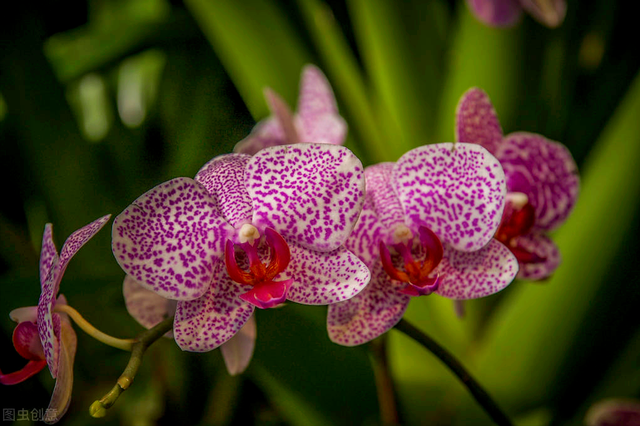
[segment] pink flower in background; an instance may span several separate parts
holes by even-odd
[[[528,13],[535,19],[542,24],[552,28],[558,27],[564,20],[566,13],[566,0],[467,0],[468,7],[478,19],[489,26],[500,27],[507,27],[515,25],[522,17],[523,11]]]
[[[518,270],[517,260],[504,245],[492,238],[500,222],[506,192],[504,175],[499,163],[488,151],[478,145],[442,143],[420,147],[405,154],[395,163],[384,163],[368,167],[365,171],[366,187],[365,206],[352,235],[347,241],[347,247],[359,256],[371,270],[372,278],[365,290],[349,300],[329,306],[327,323],[330,340],[346,346],[358,345],[374,339],[394,326],[402,317],[412,297],[434,293],[456,300],[479,298],[500,291],[512,281]]]
[[[272,115],[257,124],[250,135],[235,146],[234,152],[252,155],[264,148],[272,146],[285,145],[302,142],[311,143],[325,143],[339,145],[343,145],[347,132],[347,125],[343,118],[339,115],[335,98],[331,86],[320,69],[312,65],[306,65],[303,69],[301,78],[297,112],[294,116],[284,101],[273,90],[265,89],[265,95]]]
[[[36,374],[48,365],[52,376],[56,381],[51,400],[44,419],[47,424],[56,423],[66,412],[70,404],[73,381],[73,365],[77,344],[77,337],[66,314],[54,312],[55,305],[67,304],[64,295],[58,296],[59,287],[68,263],[84,244],[92,238],[109,220],[109,214],[74,232],[65,242],[59,255],[52,238],[52,224],[47,224],[45,228],[40,259],[40,272],[41,294],[38,306],[26,307],[15,309],[10,314],[10,318],[18,323],[13,334],[14,347],[20,355],[29,361],[25,367],[17,372],[6,374],[0,373],[0,383],[7,385],[19,383]]]
[[[560,263],[560,254],[556,246],[546,234],[557,228],[567,219],[575,204],[579,190],[579,178],[576,165],[569,151],[561,144],[534,133],[518,132],[504,136],[494,108],[485,92],[477,88],[472,88],[465,93],[459,102],[456,114],[456,141],[480,144],[496,156],[504,170],[507,186],[507,201],[501,225],[495,237],[508,246],[519,260],[520,266],[519,278],[537,280],[550,276]]]

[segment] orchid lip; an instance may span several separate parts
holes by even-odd
[[[524,199],[514,196],[510,201],[510,208],[506,208],[503,218],[495,235],[495,238],[506,245],[516,257],[519,263],[523,264],[540,263],[547,259],[519,246],[517,241],[518,237],[526,234],[531,231],[535,223],[535,209],[528,201],[526,194]],[[524,195],[516,192],[514,195]]]
[[[270,250],[270,256],[269,263],[265,265],[258,252],[258,247],[262,239],[257,237],[257,229],[251,225],[243,225],[242,231],[249,237],[243,242],[238,245],[247,256],[249,264],[249,271],[243,270],[238,264],[236,258],[235,244],[229,239],[226,243],[225,252],[225,260],[228,273],[231,279],[240,284],[249,285],[254,288],[240,296],[244,300],[262,309],[273,307],[285,301],[292,280],[274,281],[275,277],[286,269],[290,261],[290,250],[284,238],[277,232],[271,228],[265,228],[264,235],[264,241]]]
[[[404,294],[414,296],[427,295],[437,291],[439,284],[439,275],[432,277],[429,276],[438,265],[442,259],[443,255],[443,247],[438,237],[432,231],[422,225],[418,231],[420,243],[425,250],[424,257],[421,262],[415,260],[411,251],[413,244],[413,237],[409,238],[406,243],[402,242],[391,245],[402,258],[404,263],[404,271],[399,270],[394,264],[388,247],[382,240],[379,244],[381,260],[384,269],[392,279],[406,283],[408,284],[399,291]]]

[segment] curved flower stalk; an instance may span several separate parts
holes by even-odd
[[[564,223],[575,205],[579,190],[579,178],[576,165],[569,151],[561,144],[534,133],[518,132],[504,136],[494,108],[485,92],[477,88],[472,88],[463,95],[458,105],[456,115],[456,137],[458,141],[479,144],[496,156],[505,171],[507,187],[507,201],[501,225],[495,237],[508,246],[518,259],[520,266],[519,279],[540,280],[550,276],[560,264],[561,258],[557,247],[547,234]]]
[[[288,300],[304,304],[321,305],[339,302],[354,296],[369,282],[370,274],[364,263],[343,246],[360,213],[364,198],[364,180],[361,162],[347,149],[333,144],[300,144],[265,148],[252,157],[244,154],[229,154],[214,158],[199,171],[195,179],[177,178],[159,185],[138,198],[115,219],[112,233],[114,255],[124,271],[144,287],[167,299],[178,301],[173,331],[176,342],[185,351],[209,351],[228,341],[248,321],[255,307],[269,308]]]
[[[271,111],[272,115],[258,123],[254,128],[249,136],[236,144],[234,152],[252,155],[266,147],[299,143],[326,143],[338,145],[343,145],[347,132],[347,124],[338,112],[337,105],[331,86],[322,71],[314,65],[305,65],[301,75],[300,90],[298,102],[298,111],[294,116],[287,105],[278,94],[270,89],[265,89],[265,97]]]
[[[175,315],[177,305],[177,301],[164,298],[140,285],[135,279],[127,275],[123,284],[123,294],[127,310],[136,321],[147,329],[151,329],[165,319]],[[224,343],[220,347],[227,370],[232,375],[240,374],[247,368],[252,357],[256,338],[256,325],[255,316],[252,315],[239,331],[231,339]],[[164,337],[173,338],[173,332],[169,330]]]
[[[481,146],[462,143],[444,143],[420,147],[405,154],[395,163],[384,163],[368,167],[365,171],[367,191],[363,211],[353,233],[347,242],[347,247],[359,256],[372,271],[370,285],[352,299],[330,306],[327,320],[329,336],[332,341],[347,346],[359,345],[378,337],[400,321],[412,297],[435,293],[447,298],[458,300],[483,297],[501,290],[513,280],[518,270],[517,260],[504,245],[492,238],[500,222],[506,192],[504,174],[497,160]]]
[[[58,296],[59,286],[69,261],[81,247],[95,235],[109,220],[109,214],[74,232],[65,242],[60,253],[58,253],[52,238],[52,224],[47,224],[45,228],[40,259],[40,272],[41,294],[38,306],[26,307],[15,309],[10,314],[11,319],[18,323],[13,334],[13,343],[18,353],[29,361],[23,369],[9,374],[0,373],[0,383],[8,385],[19,383],[36,374],[48,365],[52,376],[56,382],[50,403],[45,415],[45,422],[50,424],[55,423],[66,413],[70,403],[73,380],[73,365],[77,344],[77,338],[66,313],[54,312],[54,308],[67,304],[64,295]]]
[[[524,11],[528,13],[535,19],[542,24],[548,27],[553,28],[558,27],[564,20],[566,13],[566,0],[466,0],[470,9],[477,18],[484,23],[493,27],[508,27],[513,26],[519,22]]]

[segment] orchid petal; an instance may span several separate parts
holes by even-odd
[[[465,252],[459,251],[447,245],[444,246],[444,255],[438,267],[433,271],[433,275],[439,274],[439,286],[435,292],[444,297],[460,300],[465,299],[473,299],[487,296],[502,290],[512,282],[518,272],[518,261],[506,246],[496,240],[491,240],[486,246],[476,252]]]
[[[213,275],[214,264],[220,259],[224,252],[224,243],[231,228],[219,214],[215,201],[201,184],[189,178],[177,178],[157,186],[141,196],[121,213],[114,221],[112,236],[112,247],[116,259],[124,271],[145,287],[163,297],[176,300],[191,300],[202,296],[210,285]]]
[[[3,374],[0,370],[0,384],[5,385],[13,385],[21,383],[31,377],[35,375],[44,369],[47,365],[46,360],[43,359],[39,360],[30,360],[22,369],[12,373]]]
[[[253,202],[254,213],[253,222],[260,230],[270,226],[284,237],[312,250],[328,252],[334,250],[343,244],[351,232],[361,210],[364,199],[364,186],[363,169],[359,160],[347,149],[341,146],[322,144],[297,144],[264,149],[251,158],[247,167],[247,189]]]
[[[256,321],[253,314],[240,330],[229,340],[220,346],[221,351],[227,370],[230,375],[236,375],[245,371],[253,355],[257,331],[256,330]]]
[[[41,287],[45,287],[44,286],[50,273],[54,262],[54,258],[57,258],[58,254],[52,235],[52,224],[45,224],[45,229],[43,234],[42,245],[39,264],[40,272],[40,279]]]
[[[522,7],[527,12],[535,19],[539,22],[551,28],[556,28],[562,23],[565,17],[567,6],[565,0],[519,0]]]
[[[68,409],[71,399],[73,380],[73,366],[77,345],[77,337],[68,319],[61,320],[60,341],[60,347],[59,366],[55,385],[52,396],[47,411],[48,413],[52,413],[51,417],[44,419],[46,424],[53,424],[60,420]]]
[[[488,96],[483,90],[474,87],[464,93],[459,102],[456,111],[456,120],[455,133],[456,141],[461,142],[473,143],[481,145],[491,153],[495,154],[503,138],[503,132],[498,119],[497,114]]]
[[[403,284],[391,281],[379,263],[372,270],[372,279],[367,287],[351,299],[338,303],[329,305],[328,310],[327,325],[329,337],[333,342],[346,346],[353,346],[365,343],[381,335],[393,327],[402,317],[412,297],[400,293],[399,290]]]
[[[362,211],[352,232],[345,244],[346,248],[355,253],[370,269],[378,260],[380,255],[379,250],[379,242],[391,243],[395,241],[387,241],[389,232],[397,226],[404,223],[404,213],[401,205],[390,183],[394,163],[381,163],[365,168],[365,174],[366,188],[364,205]]]
[[[123,294],[128,313],[140,324],[148,329],[153,327],[165,319],[175,314],[177,303],[175,300],[166,299],[151,291],[145,288],[132,277],[128,275],[124,278],[123,287]],[[164,335],[170,338],[174,337],[171,330]]]
[[[253,155],[259,151],[267,147],[281,145],[284,140],[284,131],[277,118],[272,116],[259,122],[254,128],[249,136],[237,143],[233,149],[234,153]]]
[[[406,153],[398,160],[392,176],[398,197],[404,208],[407,225],[412,229],[417,229],[421,226],[425,226],[433,231],[443,243],[447,243],[461,251],[474,251],[480,249],[490,241],[498,227],[503,212],[506,189],[504,173],[497,159],[481,146],[467,143],[441,143],[417,148]]]
[[[36,323],[37,319],[37,306],[32,306],[28,307],[23,307],[12,310],[9,314],[10,319],[18,323],[28,321]]]
[[[584,420],[586,426],[636,426],[640,424],[640,401],[633,399],[611,398],[600,401],[592,406],[587,412]]]
[[[354,254],[342,247],[328,253],[311,251],[293,244],[289,244],[291,252],[291,260],[288,268],[279,276],[294,279],[286,297],[293,302],[310,305],[323,305],[335,303],[351,298],[366,286],[370,278],[369,268]]]
[[[243,325],[247,322],[254,310],[252,305],[239,298],[249,287],[234,282],[228,277],[223,262],[218,262],[215,266],[213,283],[201,298],[189,301],[179,301],[177,305],[174,327],[174,334],[176,342],[182,350],[196,352],[204,352],[212,350],[226,342],[241,329]]]
[[[301,142],[327,143],[331,144],[342,145],[346,137],[347,125],[344,119],[339,115],[335,98],[331,86],[320,69],[312,65],[308,65],[303,68],[298,105],[297,123],[301,134]]]
[[[547,139],[541,135],[523,132],[508,134],[496,155],[503,166],[507,182],[507,188],[509,192],[521,192],[527,195],[529,203],[535,208],[536,214],[535,228],[548,231],[554,229],[565,221],[573,208],[577,199],[579,190],[579,178],[576,164],[568,150],[561,144]]]
[[[111,215],[106,215],[73,232],[64,243],[58,258],[52,240],[51,226],[45,226],[45,235],[43,239],[43,251],[48,252],[41,259],[40,268],[44,269],[50,261],[50,270],[45,281],[41,283],[42,287],[40,298],[38,303],[37,320],[38,331],[48,365],[54,379],[57,374],[59,349],[58,345],[59,335],[59,319],[55,318],[57,314],[52,315],[53,307],[59,290],[59,286],[69,261],[80,249],[86,243],[106,224]],[[54,256],[50,259],[51,251]]]
[[[39,338],[37,325],[33,322],[28,321],[24,322],[20,322],[15,328],[13,334],[13,344],[17,352],[24,358],[30,360],[41,360],[45,359],[43,348]]]
[[[285,145],[299,143],[300,141],[298,133],[294,123],[294,118],[289,107],[283,99],[275,92],[269,88],[265,88],[265,97],[273,114],[278,121],[284,134],[284,138],[279,145]]]
[[[204,186],[212,197],[216,200],[222,216],[234,227],[238,227],[243,224],[251,221],[252,213],[251,199],[245,188],[245,167],[251,157],[243,154],[229,154],[216,157],[203,166],[197,174],[195,180]]]
[[[558,248],[554,242],[544,234],[536,232],[532,232],[518,237],[515,241],[518,247],[532,253],[544,261],[535,263],[526,263],[520,265],[520,271],[517,278],[527,280],[541,280],[546,278],[553,274],[561,262],[561,256]]]
[[[470,9],[477,18],[484,23],[490,26],[501,27],[507,27],[515,25],[521,18],[523,12],[518,0],[467,0]]]

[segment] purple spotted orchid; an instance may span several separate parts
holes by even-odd
[[[321,305],[339,302],[354,296],[369,282],[370,274],[365,264],[343,246],[361,211],[364,200],[364,182],[362,164],[348,149],[335,145],[302,143],[267,148],[251,156],[244,154],[229,154],[214,158],[199,171],[195,178],[177,178],[157,186],[140,197],[115,219],[112,233],[114,255],[124,271],[144,287],[167,299],[177,301],[173,332],[176,342],[184,351],[209,351],[228,341],[248,321],[255,307],[269,308],[288,300],[304,304]]]
[[[566,13],[566,0],[466,0],[470,9],[478,19],[489,26],[498,27],[507,27],[512,26],[519,22],[524,11],[528,13],[535,19],[544,25],[553,28],[558,27],[564,20]]]
[[[167,299],[145,288],[132,277],[127,275],[123,284],[123,294],[127,310],[132,317],[140,324],[149,329],[153,327],[165,319],[175,315],[177,304],[176,300]],[[256,332],[256,325],[255,316],[252,315],[239,331],[229,340],[220,346],[222,355],[229,374],[234,375],[240,374],[247,368],[252,357],[255,344]],[[166,337],[173,338],[173,331],[168,331]]]
[[[15,309],[10,314],[11,319],[18,323],[13,334],[13,343],[18,353],[29,361],[24,368],[16,372],[7,374],[0,373],[0,383],[7,385],[20,383],[41,371],[47,365],[56,382],[50,403],[45,416],[45,422],[50,424],[55,423],[62,417],[69,407],[73,381],[73,365],[77,343],[77,338],[69,319],[65,313],[54,312],[55,306],[67,304],[65,297],[58,294],[60,283],[69,262],[78,250],[87,242],[106,224],[111,216],[107,215],[74,232],[65,242],[60,253],[58,253],[52,238],[52,224],[47,224],[45,228],[40,259],[40,272],[41,294],[38,306],[26,307]]]
[[[329,306],[327,323],[330,340],[345,346],[358,345],[374,339],[394,326],[402,317],[412,297],[435,293],[454,300],[478,298],[500,291],[512,281],[518,270],[517,260],[504,245],[492,238],[500,222],[506,192],[504,174],[498,161],[482,147],[471,144],[442,143],[420,147],[405,154],[395,163],[382,163],[365,169],[366,195],[363,211],[346,246],[359,256],[371,270],[372,278],[365,290],[349,300]]]
[[[534,133],[517,132],[504,136],[495,111],[487,94],[478,88],[472,88],[461,97],[456,114],[456,140],[479,144],[496,156],[505,171],[508,192],[505,210],[496,238],[508,246],[519,260],[520,270],[518,279],[539,280],[550,276],[559,265],[561,260],[559,250],[547,233],[557,228],[567,219],[575,204],[579,190],[579,178],[576,165],[569,151],[561,144]]]
[[[272,115],[257,124],[250,135],[235,146],[234,152],[252,155],[266,147],[299,143],[326,143],[338,145],[342,145],[346,137],[347,125],[343,118],[339,115],[335,98],[331,86],[320,69],[312,65],[306,65],[302,71],[298,104],[298,111],[294,116],[287,105],[278,94],[270,89],[265,89],[265,97],[271,111]]]

